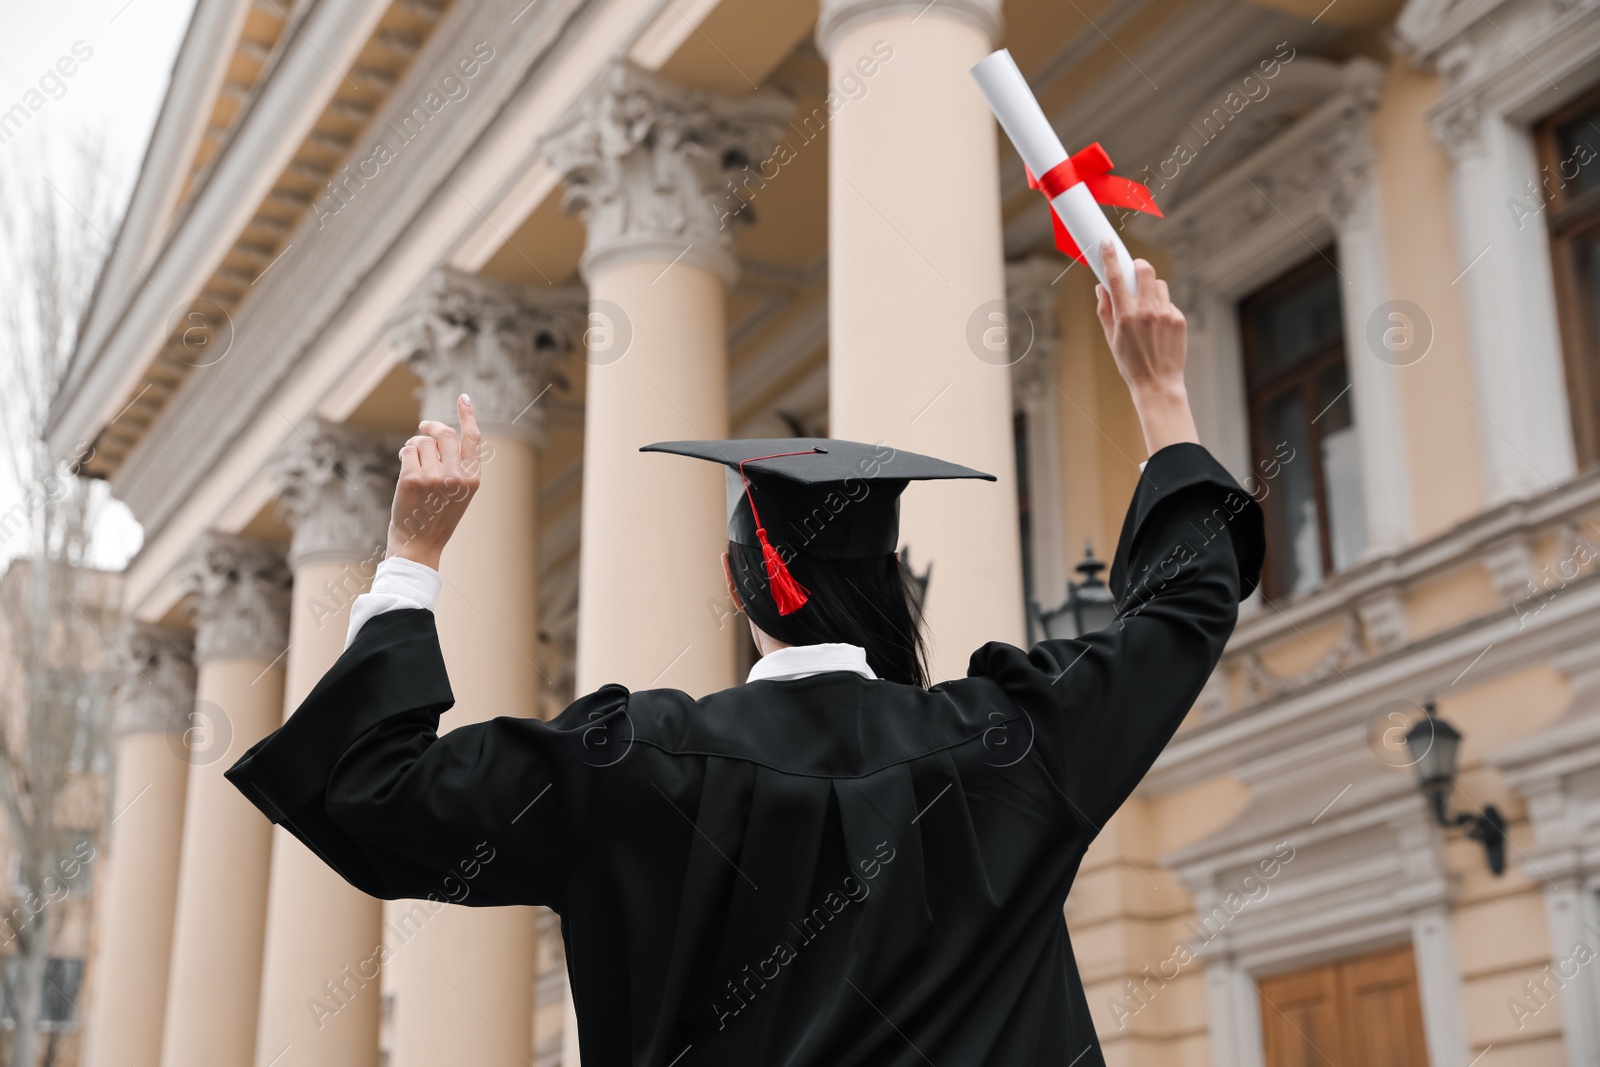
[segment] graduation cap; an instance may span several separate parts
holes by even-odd
[[[720,463],[726,466],[729,540],[762,550],[773,598],[781,615],[789,615],[804,605],[809,594],[790,574],[786,561],[797,553],[820,559],[872,559],[894,554],[899,541],[899,496],[910,481],[973,478],[995,481],[995,476],[935,458],[878,445],[826,438],[799,438],[673,441],[645,445],[640,451],[667,453]]]

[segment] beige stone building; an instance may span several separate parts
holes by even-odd
[[[131,720],[151,705],[137,688],[126,683],[125,656],[138,663],[146,650],[139,641],[124,649],[114,644],[120,576],[109,571],[49,565],[55,576],[31,559],[12,560],[0,574],[0,675],[7,683],[0,695],[0,930],[0,1058],[13,1063],[18,1016],[23,1002],[23,957],[31,939],[45,961],[33,1063],[50,1067],[78,1067],[83,1061],[84,1003],[97,974],[94,965],[99,909],[105,902],[105,841],[112,816],[107,788],[111,737],[133,725]],[[163,715],[170,709],[166,700],[158,700]],[[120,699],[107,699],[121,687]]]
[[[439,620],[463,722],[496,714],[546,715],[603,681],[705,692],[739,680],[751,653],[721,591],[721,475],[635,451],[653,439],[822,433],[934,453],[1001,476],[907,494],[903,530],[912,566],[925,570],[937,676],[955,675],[984,640],[1022,641],[1064,597],[1085,542],[1107,556],[1143,458],[1140,433],[1094,319],[1092,277],[1052,250],[1049,217],[965,71],[995,46],[1009,46],[1069,148],[1102,141],[1122,173],[1149,183],[1166,217],[1121,220],[1133,251],[1155,261],[1191,322],[1191,393],[1205,440],[1269,511],[1270,571],[1185,728],[1097,843],[1065,909],[1109,1061],[1121,1065],[1600,1065],[1600,393],[1600,7],[1588,0],[489,0],[199,0],[135,190],[99,283],[51,434],[60,453],[92,443],[95,469],[143,522],[147,540],[125,575],[127,612],[170,661],[171,699],[207,711],[209,730],[185,756],[158,715],[120,737],[116,796],[145,796],[115,827],[87,1064],[155,1067],[577,1064],[558,933],[547,914],[365,899],[256,814],[220,777],[227,763],[292,709],[341,649],[346,611],[379,559],[397,439],[463,389],[474,395],[493,449],[481,494],[446,556]],[[1465,738],[1440,813],[1506,818],[1505,872],[1463,828],[1440,826],[1401,739],[1430,699]]]

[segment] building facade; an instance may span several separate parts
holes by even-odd
[[[903,546],[926,587],[936,677],[954,677],[985,640],[1024,641],[1063,597],[1085,545],[1108,556],[1144,457],[1139,427],[1099,331],[1091,275],[1054,251],[1048,213],[965,72],[995,46],[1008,46],[1070,149],[1100,140],[1123,173],[1149,185],[1165,216],[1117,218],[1135,254],[1153,260],[1191,323],[1190,391],[1203,439],[1267,510],[1269,568],[1209,686],[1139,792],[1102,832],[1065,908],[1109,1062],[1262,1067],[1310,1063],[1600,1065],[1600,474],[1600,5],[1576,0],[859,0],[199,0],[138,182],[104,268],[50,432],[58,452],[84,448],[147,534],[124,579],[130,622],[173,657],[171,698],[209,716],[201,746],[173,746],[163,716],[120,736],[116,797],[146,797],[114,827],[87,1063],[144,1067],[578,1063],[558,928],[537,909],[464,909],[471,879],[443,877],[436,899],[383,904],[356,893],[226,787],[221,770],[294,707],[341,650],[348,610],[380,559],[399,440],[471,393],[491,446],[480,494],[445,558],[438,618],[459,705],[443,728],[497,714],[545,716],[606,681],[708,692],[740,680],[752,650],[722,586],[722,476],[636,451],[650,440],[826,434],[936,454],[1000,476],[906,495]],[[1463,734],[1458,772],[1431,808],[1403,739],[1429,706]],[[1482,823],[1491,806],[1505,820],[1505,870],[1450,815]]]
[[[0,1057],[9,1062],[75,1067],[83,1063],[86,991],[96,981],[96,944],[106,900],[106,837],[113,813],[107,789],[112,737],[129,729],[154,706],[163,715],[172,709],[167,692],[151,686],[155,700],[146,699],[132,668],[151,667],[150,648],[136,640],[121,648],[104,640],[115,633],[120,576],[113,572],[33,560],[13,560],[0,575],[0,672],[9,682],[0,698],[0,787],[4,797],[0,821],[0,866],[5,878],[0,896]],[[31,1058],[18,1047],[18,1024],[29,1002],[27,968],[38,960],[38,998]]]

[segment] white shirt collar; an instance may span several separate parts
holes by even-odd
[[[791,680],[829,672],[844,671],[856,673],[871,680],[877,677],[867,663],[864,648],[844,643],[821,643],[781,648],[767,654],[757,661],[750,671],[746,682],[766,680]]]

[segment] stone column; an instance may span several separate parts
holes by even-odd
[[[738,273],[730,236],[739,200],[730,196],[723,176],[769,156],[790,105],[760,94],[736,100],[673,86],[627,64],[615,65],[545,140],[546,155],[566,179],[565,208],[583,218],[589,231],[581,268],[590,292],[580,587],[576,682],[579,693],[615,681],[633,688],[674,687],[698,696],[734,683],[732,634],[718,623],[726,591],[719,558],[726,545],[724,475],[712,465],[637,452],[650,441],[728,436],[725,292]]]
[[[127,669],[118,691],[116,718],[117,750],[109,840],[109,866],[93,994],[93,1023],[84,1034],[86,1064],[90,1067],[156,1067],[160,1063],[183,822],[187,769],[178,735],[195,699],[195,676],[188,634],[165,627],[136,623],[128,636],[125,657]]]
[[[353,889],[285,829],[274,829],[255,1063],[257,1067],[372,1067],[378,1064],[380,998],[379,979],[381,903]],[[398,442],[319,421],[297,430],[275,465],[283,508],[295,531],[289,555],[293,584],[285,674],[285,714],[293,711],[342,652],[350,604],[368,585],[383,552],[389,507],[398,472]]]
[[[1336,233],[1346,349],[1361,475],[1366,543],[1363,555],[1372,556],[1393,552],[1410,542],[1413,530],[1410,467],[1400,392],[1400,375],[1416,355],[1389,347],[1381,339],[1389,329],[1419,329],[1407,307],[1391,300],[1382,206],[1377,181],[1375,152],[1370,131],[1370,112],[1378,103],[1383,79],[1372,63],[1353,64],[1345,71],[1351,100],[1331,136],[1339,146],[1336,166],[1321,176],[1323,213]]]
[[[1430,114],[1434,136],[1450,155],[1459,276],[1471,337],[1471,351],[1476,378],[1470,399],[1482,421],[1479,430],[1485,474],[1486,510],[1511,499],[1537,494],[1572,477],[1576,466],[1544,205],[1546,196],[1525,126],[1499,111],[1480,109],[1480,94],[1457,94]]]
[[[902,541],[917,566],[933,563],[926,604],[933,678],[960,677],[973,650],[991,639],[1020,643],[1025,636],[1007,361],[984,348],[983,339],[1005,301],[995,121],[967,71],[993,48],[999,25],[999,0],[960,0],[932,5],[911,0],[823,0],[816,38],[835,85],[848,74],[868,85],[867,94],[840,106],[829,124],[829,191],[830,433],[835,437],[888,444],[945,458],[996,474],[1000,483],[958,482],[912,489],[902,501]]]
[[[185,567],[183,579],[194,601],[198,674],[195,705],[186,725],[188,782],[182,858],[162,1060],[163,1067],[204,1067],[249,1063],[255,1049],[272,827],[222,774],[234,759],[277,726],[282,717],[290,577],[280,546],[216,534],[203,539]]]
[[[422,417],[456,423],[456,396],[470,394],[486,441],[480,488],[442,559],[443,585],[437,611],[439,633],[458,706],[441,722],[441,732],[498,715],[536,716],[539,708],[536,467],[542,424],[541,398],[551,383],[553,358],[570,350],[583,332],[586,296],[578,290],[531,290],[444,270],[435,273],[402,311],[391,332],[395,348],[422,380]],[[467,874],[488,848],[507,849],[504,827],[485,827],[481,838],[460,841],[461,872],[442,877],[430,900],[398,902],[385,926],[396,977],[393,1025],[393,1067],[422,1067],[451,1062],[497,1067],[523,1067],[533,1059],[535,969],[538,955],[535,908],[480,909],[443,902],[469,899],[473,886]]]

